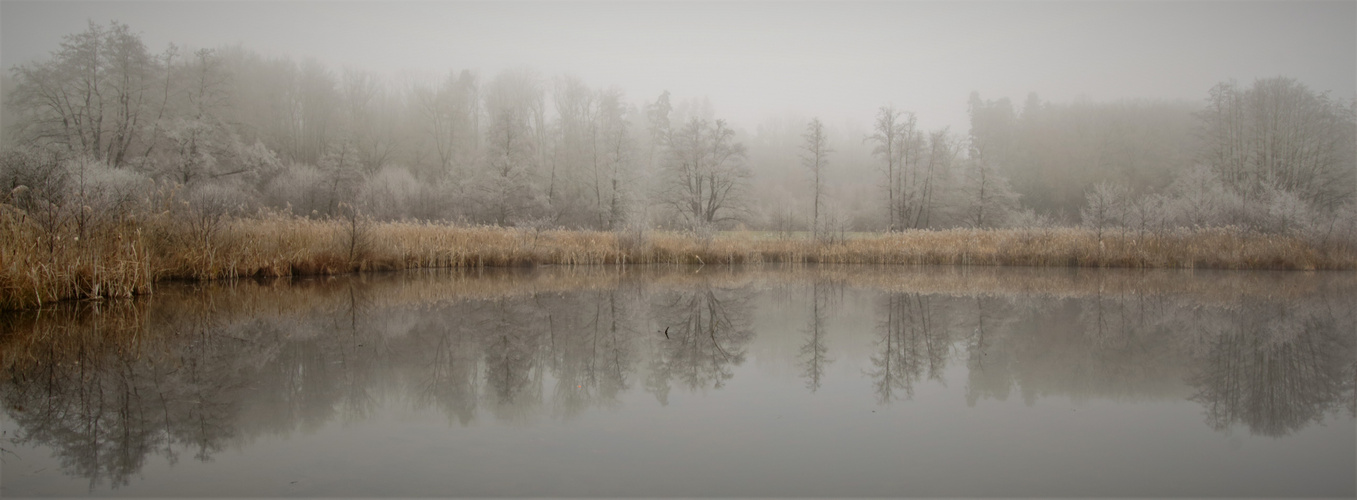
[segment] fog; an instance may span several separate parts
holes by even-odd
[[[177,185],[194,205],[245,214],[262,208],[315,217],[335,216],[347,205],[377,219],[414,219],[615,230],[623,226],[841,232],[930,228],[1076,225],[1154,230],[1232,225],[1267,231],[1300,230],[1329,237],[1357,231],[1357,119],[1357,6],[1352,3],[739,3],[701,4],[639,3],[55,3],[5,2],[0,35],[4,85],[5,200],[31,213],[40,206],[91,206],[88,182],[123,200],[142,179]],[[816,148],[806,145],[810,123],[820,123]]]
[[[965,100],[970,91],[1018,100],[1031,91],[1051,100],[1182,99],[1199,101],[1210,86],[1232,77],[1243,82],[1285,74],[1343,99],[1354,95],[1357,70],[1357,9],[1351,2],[930,3],[926,2],[823,3],[744,2],[692,5],[684,3],[377,2],[324,5],[307,2],[4,2],[0,57],[7,66],[46,57],[67,34],[84,30],[87,21],[127,23],[156,52],[171,43],[199,49],[239,44],[267,55],[317,59],[332,67],[371,70],[389,78],[469,69],[488,76],[511,68],[532,67],[547,75],[575,73],[592,86],[621,86],[635,99],[652,98],[667,89],[677,96],[706,97],[732,122],[751,129],[761,120],[791,112],[821,117],[835,126],[848,121],[867,127],[872,109],[890,102],[916,112],[923,126],[966,130]]]
[[[1327,458],[1352,440],[1354,349],[1351,270],[1357,267],[1357,3],[1091,3],[94,2],[2,2],[0,17],[0,310],[24,310],[0,320],[0,395],[13,464],[0,497],[80,478],[88,489],[190,484],[185,466],[161,482],[159,463],[244,459],[256,470],[282,471],[267,461],[325,463],[321,489],[272,492],[446,494],[437,482],[492,484],[461,494],[735,496],[938,494],[1057,496],[1351,493],[1352,453]],[[336,454],[326,433],[337,425],[350,437],[377,420],[398,424],[400,438]],[[544,416],[594,424],[603,440],[570,430],[578,446],[555,447],[527,426]],[[541,469],[486,460],[485,437],[509,428]],[[660,484],[628,490],[558,489],[551,471],[580,485],[605,484],[570,467]],[[1220,455],[1217,436],[1243,430],[1273,463]],[[817,472],[879,471],[858,490],[814,483]],[[213,465],[214,474],[254,496],[274,485]],[[604,441],[656,454],[617,453],[613,469],[589,462]],[[985,463],[1003,474],[1045,461],[1053,474],[1004,477],[962,464]],[[329,459],[344,454],[385,465],[350,475]],[[420,476],[430,483],[342,489],[377,472],[382,482]],[[1193,474],[1201,489],[1154,489]],[[948,391],[949,411],[914,404]],[[955,489],[991,476],[999,489]],[[760,278],[764,264],[783,266],[780,278]],[[1176,426],[1140,431],[1175,413]],[[721,428],[703,427],[719,408]]]

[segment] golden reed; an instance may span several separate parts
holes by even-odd
[[[685,265],[761,264],[765,263],[1008,266],[1326,270],[1357,270],[1357,254],[1351,245],[1315,245],[1300,237],[1261,234],[1233,228],[1171,231],[1167,233],[1097,232],[1078,228],[915,231],[865,235],[834,243],[762,237],[754,232],[730,232],[706,238],[679,232],[618,233],[598,231],[542,230],[420,222],[374,222],[356,219],[317,220],[283,214],[227,219],[207,228],[164,215],[106,225],[87,232],[83,241],[75,234],[49,234],[18,210],[0,204],[0,309],[23,309],[65,299],[125,297],[149,292],[156,281],[316,275],[425,268],[466,268],[553,265],[574,266],[668,264]]]

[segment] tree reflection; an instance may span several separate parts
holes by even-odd
[[[442,302],[420,302],[424,290],[416,287],[411,298],[383,302],[390,292],[358,279],[308,282],[280,287],[240,285],[225,292],[170,294],[114,306],[90,302],[0,317],[0,357],[7,380],[0,384],[0,398],[16,425],[15,444],[51,447],[64,472],[90,479],[90,485],[124,486],[151,458],[210,460],[225,448],[265,436],[366,419],[394,399],[444,414],[450,423],[469,425],[482,415],[502,421],[523,421],[543,415],[570,419],[596,407],[618,407],[635,387],[666,405],[673,386],[695,391],[721,388],[734,377],[755,335],[752,284],[686,273],[674,282],[616,279],[563,292],[543,290],[521,276],[470,282],[492,291]],[[828,363],[860,363],[879,403],[912,398],[917,384],[942,378],[952,358],[966,359],[966,403],[1007,398],[1016,386],[1028,403],[1053,395],[1072,398],[1192,400],[1201,405],[1211,429],[1243,425],[1253,433],[1281,437],[1342,411],[1357,417],[1357,321],[1345,285],[1279,298],[1258,294],[1203,300],[1199,297],[1098,287],[1071,293],[958,294],[886,290],[875,307],[872,351],[855,358],[851,347],[831,357],[825,323],[840,283],[813,279],[802,336],[781,352],[811,392],[821,389]],[[846,315],[834,339],[856,333]],[[292,303],[276,299],[279,290],[290,290]]]
[[[708,284],[696,289],[672,291],[661,297],[654,309],[657,322],[667,333],[652,356],[646,387],[662,404],[666,404],[671,380],[676,380],[690,389],[721,388],[733,375],[732,367],[744,362],[746,344],[754,337],[750,323],[750,299],[753,290],[747,288],[721,289]]]
[[[828,356],[828,349],[825,342],[827,333],[824,327],[824,312],[828,309],[829,287],[818,280],[812,285],[812,294],[811,315],[805,330],[806,339],[799,349],[799,353],[802,375],[806,380],[806,387],[812,392],[816,392],[821,386],[825,367],[834,360]]]
[[[1354,356],[1357,337],[1352,310],[1332,306],[1328,295],[1288,299],[1254,296],[1230,302],[1204,304],[1191,298],[1159,294],[1097,293],[1081,298],[971,298],[973,315],[960,323],[970,334],[966,344],[969,375],[966,399],[971,406],[983,398],[1005,399],[1016,385],[1029,405],[1045,395],[1062,395],[1075,399],[1189,399],[1203,405],[1208,425],[1221,431],[1240,423],[1255,434],[1271,436],[1288,435],[1345,408],[1352,413]],[[909,358],[895,357],[898,367]]]
[[[412,376],[419,381],[416,391],[416,403],[422,407],[434,406],[462,425],[470,424],[476,413],[480,379],[474,339],[462,326],[460,311],[449,310],[427,315],[411,331],[418,349],[402,353],[410,359],[418,359],[418,368]]]
[[[962,324],[962,332],[970,332],[965,336],[968,373],[966,396],[968,406],[974,406],[980,397],[993,398],[1002,401],[1007,399],[1014,384],[1011,350],[1004,348],[1005,334],[1011,327],[1012,311],[1002,299],[976,296],[969,300],[971,307],[966,319]]]
[[[543,332],[533,327],[535,317],[533,309],[512,299],[498,299],[483,309],[489,314],[478,325],[482,333],[482,345],[487,393],[493,411],[497,418],[514,420],[526,417],[541,401],[541,364]]]
[[[904,293],[890,292],[882,299],[883,319],[879,325],[880,335],[876,342],[878,350],[871,358],[872,368],[866,373],[873,381],[875,394],[879,403],[888,403],[895,400],[912,398],[915,383],[926,375],[931,380],[940,380],[953,345],[950,331],[946,326],[945,315],[929,296],[919,293]]]
[[[1288,302],[1268,302],[1252,300],[1238,308],[1222,312],[1216,321],[1226,326],[1222,331],[1206,332],[1206,350],[1197,363],[1198,368],[1189,381],[1199,389],[1192,399],[1204,405],[1207,422],[1216,430],[1225,430],[1236,424],[1244,424],[1252,433],[1270,436],[1283,436],[1322,420],[1327,413],[1351,407],[1353,398],[1352,369],[1355,355],[1353,325],[1339,321],[1331,309],[1311,303]]]
[[[349,301],[347,311],[347,325],[337,325],[336,332],[342,336],[333,343],[338,364],[341,390],[340,411],[346,421],[361,421],[367,419],[379,406],[374,390],[375,383],[385,351],[384,338],[379,331],[379,327],[371,321],[374,308],[366,288],[350,284],[348,288]]]
[[[185,342],[162,344],[146,337],[143,328],[148,313],[141,305],[109,311],[91,311],[80,305],[55,312],[63,319],[55,324],[9,316],[8,321],[38,329],[48,344],[44,349],[28,350],[29,359],[10,366],[10,381],[2,386],[4,403],[17,425],[15,443],[51,445],[63,470],[89,479],[91,490],[103,481],[114,487],[127,484],[130,476],[138,472],[148,456],[159,454],[174,463],[183,450],[192,450],[196,459],[206,461],[236,435],[238,406],[230,403],[247,385],[237,368],[240,360],[250,360],[257,348],[226,336],[208,335],[209,327],[188,333]],[[143,358],[143,351],[159,351]]]
[[[635,322],[634,305],[616,289],[602,292],[574,294],[570,296],[540,302],[541,307],[551,310],[553,374],[557,382],[553,397],[553,409],[558,416],[571,417],[593,406],[616,406],[619,393],[629,388],[629,378],[634,370],[634,350],[632,338],[641,333]]]

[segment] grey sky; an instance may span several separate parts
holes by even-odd
[[[866,123],[877,106],[890,102],[917,113],[922,125],[966,129],[966,98],[973,89],[988,98],[1008,96],[1019,104],[1030,90],[1049,100],[1144,98],[1203,99],[1211,85],[1231,77],[1243,81],[1283,74],[1347,100],[1357,94],[1357,2],[973,3],[880,2],[876,3],[476,3],[18,2],[0,2],[0,64],[6,66],[48,55],[66,34],[83,30],[87,20],[125,22],[157,52],[171,42],[200,48],[239,43],[266,54],[315,57],[336,67],[347,66],[395,75],[402,71],[435,72],[467,68],[489,76],[507,67],[533,67],[550,77],[567,71],[596,86],[619,85],[633,101],[649,100],[666,88],[678,99],[710,97],[717,114],[750,128],[765,116],[794,114]]]

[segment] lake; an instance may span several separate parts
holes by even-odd
[[[1357,492],[1357,274],[1337,273],[927,267],[600,267],[415,272],[236,283],[161,284],[153,296],[127,301],[74,303],[3,316],[2,496],[996,496],[1354,496]]]

